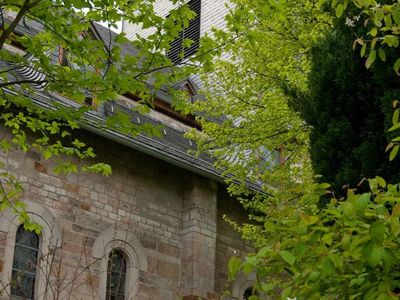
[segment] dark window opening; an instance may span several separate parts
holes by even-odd
[[[58,52],[58,63],[62,66],[68,66],[68,62],[67,55],[68,51],[60,46],[59,45]]]
[[[188,2],[189,8],[196,13],[195,17],[189,21],[189,26],[181,31],[179,35],[175,40],[171,42],[170,49],[167,55],[170,60],[174,63],[178,63],[192,55],[195,54],[199,46],[200,36],[200,26],[201,4],[201,0],[192,0]],[[189,39],[193,41],[189,47],[183,47],[183,43],[185,39]]]
[[[114,250],[110,253],[108,261],[107,278],[106,300],[125,300],[125,294],[126,272],[126,261],[125,256],[122,251],[118,250]]]
[[[249,300],[251,296],[259,296],[258,294],[253,287],[250,287],[246,289],[243,295],[243,300]]]
[[[39,237],[35,232],[26,231],[22,225],[17,228],[12,270],[11,291],[12,299],[34,299],[34,295],[37,261],[38,257]]]
[[[86,96],[84,102],[86,105],[91,106],[93,105],[93,100],[92,96]]]

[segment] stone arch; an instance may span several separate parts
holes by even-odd
[[[246,290],[253,287],[255,282],[256,282],[256,276],[255,272],[254,272],[247,274],[239,273],[235,280],[234,281],[231,286],[231,294],[233,298],[234,299],[238,299],[242,300],[244,298],[242,298]],[[262,295],[259,295],[260,299],[265,300],[269,299],[268,298],[267,296],[260,294]]]
[[[30,218],[30,220],[41,226],[42,229],[40,235],[39,252],[38,265],[36,273],[35,292],[35,299],[43,299],[46,294],[46,281],[50,272],[52,257],[54,250],[62,245],[62,236],[60,228],[56,221],[55,217],[50,210],[35,202],[23,198],[22,202],[26,204],[26,211]],[[4,294],[9,294],[14,254],[16,233],[18,228],[21,224],[18,215],[10,209],[7,209],[0,213],[0,231],[6,233],[6,239],[4,253],[4,262],[3,271],[0,275],[0,279],[5,286]]]
[[[113,228],[110,228],[99,234],[94,243],[92,249],[92,254],[93,258],[100,260],[99,285],[99,295],[100,299],[105,299],[107,284],[107,274],[108,260],[110,252],[115,249],[122,251],[126,255],[127,261],[127,268],[126,289],[125,293],[128,299],[134,299],[139,289],[139,271],[146,272],[148,267],[147,257],[144,249],[133,233]]]

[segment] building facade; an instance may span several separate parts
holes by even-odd
[[[249,250],[239,236],[221,217],[225,214],[235,219],[243,218],[240,205],[227,197],[221,184],[213,180],[117,143],[87,132],[81,132],[88,142],[95,147],[100,160],[111,165],[114,173],[109,177],[95,174],[82,173],[62,175],[53,173],[54,162],[41,160],[39,153],[13,150],[7,154],[1,153],[0,158],[7,170],[17,176],[24,186],[23,202],[27,205],[26,209],[31,219],[42,226],[42,232],[37,236],[36,251],[27,255],[17,240],[32,240],[32,236],[20,237],[21,225],[17,216],[10,209],[0,213],[0,279],[2,283],[0,299],[158,299],[162,300],[189,299],[219,299],[225,290],[236,291],[227,282],[227,262],[232,255],[243,255]],[[112,278],[110,271],[110,261],[115,253],[120,254],[126,265],[118,295],[109,293],[112,289],[109,282]],[[24,265],[35,263],[34,255],[37,255],[37,269],[29,268],[34,279],[30,282],[18,281],[19,272],[25,272]],[[237,295],[229,299],[236,299],[251,284],[246,278],[236,283]],[[13,293],[23,298],[11,297]],[[28,251],[34,247],[28,243]]]
[[[77,133],[78,138],[94,148],[99,162],[108,163],[112,168],[112,175],[107,177],[97,174],[86,173],[58,174],[53,171],[57,160],[43,160],[40,154],[32,150],[25,152],[14,149],[6,153],[0,151],[0,160],[4,165],[4,170],[12,174],[23,184],[24,190],[21,200],[25,203],[27,213],[32,220],[41,226],[40,234],[25,230],[16,214],[10,209],[0,212],[0,299],[70,300],[75,299],[123,300],[127,299],[152,300],[244,299],[255,280],[251,275],[238,277],[232,284],[228,282],[227,262],[232,255],[244,257],[251,249],[224,219],[224,215],[239,222],[246,221],[246,215],[239,203],[227,195],[223,179],[206,156],[195,157],[187,153],[196,146],[184,137],[184,133],[195,125],[192,120],[180,117],[165,108],[169,101],[168,96],[161,91],[157,95],[156,103],[164,103],[145,117],[131,111],[132,100],[122,96],[118,101],[108,103],[90,114],[91,118],[103,118],[121,109],[131,114],[131,122],[163,125],[163,136],[151,137],[140,134],[134,138],[120,133],[88,126]],[[211,27],[219,22],[227,11],[223,1],[202,0],[201,5],[201,35],[210,32]],[[45,107],[52,100],[39,89],[34,97],[36,105]],[[195,83],[189,79],[181,83],[180,88],[190,87],[190,93],[196,93]],[[156,8],[163,12],[169,1],[159,1]],[[0,135],[4,138],[12,138],[7,130],[0,126]],[[135,28],[125,23],[124,30],[133,36]],[[95,30],[106,39],[110,34],[99,27]],[[20,25],[15,29],[25,35],[27,29]],[[57,101],[67,103],[68,99],[58,96]]]

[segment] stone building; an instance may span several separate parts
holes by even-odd
[[[180,117],[168,110],[169,97],[160,92],[156,100],[164,104],[146,116],[131,113],[133,122],[159,124],[164,126],[162,138],[140,135],[134,138],[115,132],[87,126],[79,134],[81,139],[94,147],[99,161],[110,164],[114,173],[109,177],[95,174],[81,173],[64,175],[53,173],[54,160],[43,160],[38,153],[13,150],[7,153],[0,152],[0,161],[4,163],[5,169],[15,175],[24,185],[24,194],[22,198],[30,218],[42,227],[41,234],[25,231],[16,215],[9,209],[0,213],[0,299],[137,299],[184,300],[211,299],[242,299],[255,280],[249,276],[241,276],[232,284],[227,283],[227,262],[232,255],[243,256],[250,250],[237,233],[221,217],[226,215],[240,222],[245,216],[240,204],[227,196],[223,180],[208,158],[190,156],[187,151],[196,146],[182,134],[194,125],[192,120]],[[121,96],[120,101],[109,103],[100,109],[91,113],[91,118],[101,118],[117,109],[127,110],[133,103]],[[46,106],[51,99],[39,90],[32,100],[39,106]],[[189,80],[181,83],[182,87],[189,86],[196,92],[194,83]],[[1,126],[0,135],[6,137],[11,135]],[[22,24],[15,30],[23,32],[27,30]],[[223,296],[223,291],[231,291],[231,296]],[[65,102],[69,101],[59,96],[58,101]],[[104,29],[97,27],[101,35]]]

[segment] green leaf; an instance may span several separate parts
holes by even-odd
[[[393,114],[392,119],[392,124],[395,125],[398,123],[399,117],[399,109],[396,109]]]
[[[397,155],[400,147],[399,145],[395,145],[392,149],[389,156],[389,161],[393,161],[394,159]]]
[[[344,8],[345,7],[341,4],[339,4],[336,6],[335,13],[336,11],[336,16],[339,17],[343,14]]]
[[[371,194],[369,193],[365,193],[357,197],[356,204],[355,203],[357,214],[362,216],[363,215],[365,214],[365,210],[370,200],[371,196]]]
[[[381,262],[382,258],[382,249],[381,247],[377,245],[371,240],[372,241],[369,241],[363,249],[363,254],[367,261],[370,266],[374,267],[378,265]]]
[[[282,291],[282,292],[281,294],[283,299],[287,299],[290,295],[291,293],[291,288],[290,286],[286,288]]]
[[[378,51],[379,59],[380,57],[381,61],[385,62],[386,60],[386,56],[385,51],[381,48],[379,48]]]
[[[387,152],[394,146],[394,142],[393,144],[392,142],[388,144],[385,150],[385,152]]]
[[[322,270],[321,268],[322,274],[324,274],[326,276],[331,276],[336,274],[336,272],[334,264],[330,258],[328,257],[324,257],[321,262],[321,264]]]
[[[331,187],[331,184],[327,183],[322,183],[318,185],[317,188],[318,189],[327,189]]]
[[[389,272],[390,268],[395,265],[399,263],[399,261],[393,253],[392,250],[385,248],[382,253],[383,265],[385,269],[385,272]]]
[[[398,58],[395,63],[394,65],[394,69],[397,74],[400,68],[400,58]]]
[[[399,46],[399,38],[397,36],[391,35],[386,35],[384,38],[383,42],[387,44],[388,46],[396,48]]]
[[[376,179],[379,186],[383,188],[387,187],[386,186],[386,182],[382,177],[378,176],[376,176],[375,179]]]
[[[294,264],[296,260],[295,256],[291,253],[287,251],[283,250],[278,252],[280,253],[279,254],[283,260],[287,262],[289,265],[293,265]]]
[[[360,55],[362,57],[364,57],[366,52],[367,46],[367,44],[365,43],[363,43],[361,48]]]
[[[370,233],[372,240],[376,243],[380,243],[383,241],[385,234],[385,226],[383,222],[381,221],[377,221],[373,223],[370,228]]]
[[[396,130],[399,128],[400,128],[400,123],[396,123],[398,124],[392,126],[392,127],[387,130],[390,132]]]
[[[365,64],[366,68],[369,69],[374,62],[376,58],[376,50],[371,50]]]
[[[257,257],[265,257],[271,253],[272,252],[272,248],[268,245],[264,247],[259,250],[257,254]]]
[[[234,280],[238,272],[239,272],[242,261],[237,257],[234,256],[230,258],[228,264],[228,278],[230,281]]]
[[[375,37],[377,34],[377,29],[378,28],[374,27],[370,30],[369,34],[373,37]]]

